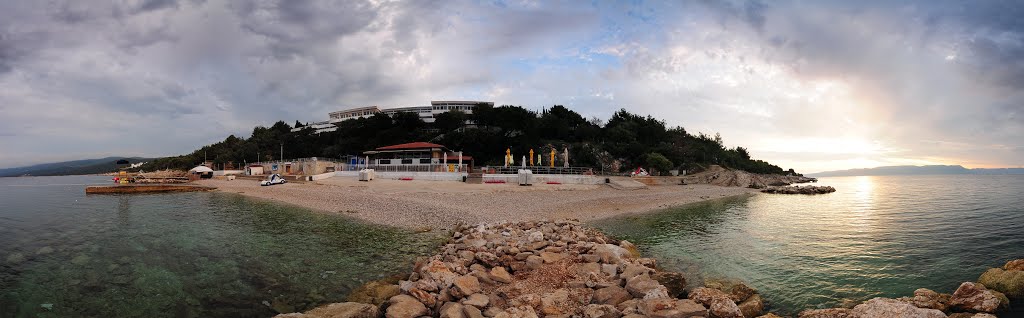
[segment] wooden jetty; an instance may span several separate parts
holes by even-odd
[[[182,184],[124,184],[122,185],[96,186],[90,186],[85,188],[86,194],[124,194],[147,193],[189,192],[208,191],[216,190],[216,187]]]

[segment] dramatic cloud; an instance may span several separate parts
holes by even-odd
[[[1013,1],[955,2],[845,2],[733,1],[629,3],[468,2],[296,1],[189,1],[149,0],[100,3],[76,1],[7,1],[0,8],[0,167],[47,161],[111,155],[161,156],[182,153],[233,134],[247,137],[253,126],[281,120],[317,121],[333,110],[369,105],[386,107],[421,105],[437,99],[481,99],[536,109],[560,103],[589,116],[606,117],[619,108],[656,116],[690,131],[720,132],[729,146],[746,146],[754,156],[806,172],[877,165],[947,163],[974,166],[1021,166],[1024,160],[1024,21],[1024,5]]]

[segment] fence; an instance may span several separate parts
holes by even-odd
[[[558,175],[595,175],[593,168],[587,167],[560,167],[538,166],[528,166],[524,167],[520,166],[488,166],[483,168],[484,173],[491,174],[517,174],[519,169],[527,169],[531,170],[533,174]]]
[[[449,166],[453,167],[455,172],[464,172],[468,165],[464,164],[460,166],[456,163],[452,163],[447,165],[439,164],[407,165],[378,165],[374,164],[366,165],[345,165],[342,170],[347,171],[357,171],[368,168],[369,169],[373,169],[377,172],[449,172]]]

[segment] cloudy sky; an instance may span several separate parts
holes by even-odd
[[[755,157],[804,172],[901,164],[962,164],[969,167],[1019,167],[1024,165],[1024,31],[1024,3],[1017,1],[661,1],[657,2],[445,1],[216,1],[212,0],[40,1],[1,0],[0,5],[0,167],[114,155],[161,156],[185,153],[233,134],[247,137],[253,127],[280,120],[323,121],[329,111],[368,105],[387,107],[422,105],[438,99],[486,100],[536,109],[561,103],[589,117],[608,118],[617,108],[655,116],[693,132],[721,133],[728,146],[746,146]]]

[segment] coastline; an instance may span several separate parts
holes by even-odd
[[[603,185],[538,185],[523,187],[514,185],[474,184],[433,181],[376,180],[369,182],[360,182],[353,179],[332,178],[308,183],[290,183],[261,188],[254,180],[205,180],[196,182],[201,185],[217,187],[219,191],[287,203],[331,214],[339,214],[376,224],[415,229],[452,229],[458,224],[469,224],[567,219],[577,219],[584,222],[624,215],[650,212],[713,199],[756,194],[757,189],[708,185],[704,184],[656,186],[633,190],[619,190]]]

